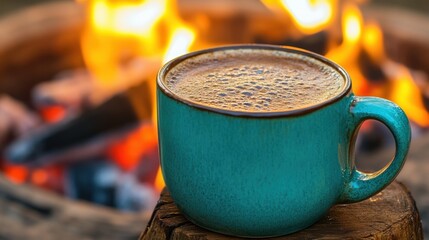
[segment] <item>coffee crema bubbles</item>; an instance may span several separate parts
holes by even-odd
[[[339,95],[345,88],[345,80],[342,74],[334,68],[319,60],[306,55],[290,52],[266,49],[245,49],[225,49],[198,55],[185,59],[169,71],[164,79],[164,83],[168,89],[179,97],[198,104],[229,111],[248,112],[279,112],[297,110],[322,103]]]

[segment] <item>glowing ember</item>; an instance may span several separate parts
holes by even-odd
[[[57,122],[61,120],[65,117],[66,111],[64,108],[65,107],[59,106],[54,105],[52,106],[47,106],[40,109],[40,113],[45,121],[49,123],[52,123]]]
[[[114,159],[119,167],[126,171],[130,171],[135,169],[139,163],[144,157],[144,155],[157,147],[157,138],[156,131],[152,124],[143,124],[143,125],[123,139],[118,141],[114,144],[108,149],[108,153],[111,158]]]
[[[31,180],[35,185],[40,185],[38,186],[45,184],[48,180],[49,177],[47,172],[45,170],[41,169],[37,169],[32,173]]]
[[[19,184],[24,183],[26,182],[28,177],[29,171],[26,167],[13,165],[7,165],[3,167],[3,168],[5,176],[6,176],[13,182]]]

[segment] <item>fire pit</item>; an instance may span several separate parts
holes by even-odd
[[[17,164],[11,164],[11,159],[1,161],[1,170],[6,177],[0,178],[0,200],[5,207],[0,209],[4,230],[0,230],[0,236],[15,238],[40,236],[47,232],[54,238],[136,238],[149,220],[149,215],[164,184],[159,173],[153,110],[153,77],[161,62],[188,51],[228,43],[254,42],[293,45],[311,50],[327,56],[345,67],[352,75],[355,92],[359,95],[375,95],[391,99],[405,110],[413,124],[415,135],[424,135],[429,124],[428,101],[429,63],[425,57],[429,54],[429,35],[421,34],[422,30],[428,28],[428,19],[405,11],[368,6],[363,9],[363,18],[378,20],[382,31],[369,21],[363,22],[361,12],[354,6],[340,4],[345,13],[332,15],[335,23],[325,30],[326,24],[314,27],[298,26],[275,1],[245,1],[218,1],[214,4],[191,0],[177,2],[181,13],[168,12],[182,24],[162,39],[149,40],[130,32],[132,27],[119,32],[119,37],[103,42],[93,36],[104,37],[112,33],[100,27],[96,32],[87,31],[97,26],[85,24],[85,19],[98,16],[86,13],[81,5],[66,3],[47,4],[22,11],[0,21],[0,72],[0,92],[9,96],[0,102],[0,110],[15,120],[24,119],[26,124],[8,124],[15,130],[2,137],[2,147]],[[387,131],[374,123],[363,125],[361,136],[361,147],[357,154],[360,159],[373,158],[367,154],[376,144],[390,146],[385,136]],[[68,200],[39,188],[46,189],[75,198],[132,211],[143,210],[139,213],[126,213],[74,200]],[[116,44],[127,46],[125,53],[115,49],[107,56],[91,55],[87,48],[108,49]],[[360,169],[372,170],[378,166],[362,160],[359,164]],[[136,39],[152,47],[140,49]],[[93,0],[86,11],[100,7]],[[118,189],[139,194],[118,195]],[[70,99],[63,93],[78,90]],[[160,28],[176,24],[165,20]],[[354,31],[340,31],[346,25]],[[42,146],[36,144],[47,142],[53,136],[50,143]],[[133,36],[129,41],[121,38],[129,35]],[[25,153],[21,151],[21,145],[27,146]],[[97,128],[86,129],[89,123]],[[419,26],[420,31],[407,26]],[[35,151],[27,151],[30,144]],[[118,78],[124,78],[124,83],[118,82]],[[375,135],[369,132],[379,128]],[[10,142],[15,144],[12,152]],[[418,70],[412,71],[404,66]]]
[[[127,214],[107,208],[79,201],[68,200],[51,191],[60,192],[64,190],[62,169],[54,167],[32,169],[24,167],[11,165],[1,160],[1,168],[2,172],[0,179],[1,225],[0,236],[9,239],[40,238],[49,239],[77,239],[100,238],[123,239],[136,239],[148,218],[144,212],[136,214]],[[50,79],[61,71],[66,69],[82,67],[83,63],[80,51],[79,36],[83,26],[83,10],[73,3],[59,3],[39,6],[31,8],[5,18],[0,24],[0,32],[5,35],[0,39],[1,71],[0,87],[2,94],[6,94],[16,102],[29,106],[31,101],[31,91],[37,84]],[[14,184],[27,182],[40,187]],[[3,139],[2,149],[4,149],[7,139]],[[39,187],[47,188],[52,191],[43,190]],[[15,132],[8,132],[14,137]]]

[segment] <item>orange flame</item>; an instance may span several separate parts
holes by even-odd
[[[364,24],[360,11],[357,7],[349,5],[345,7],[342,23],[343,30],[343,43],[338,47],[328,52],[327,57],[337,62],[346,68],[353,80],[353,89],[356,94],[363,95],[373,95],[390,99],[401,107],[412,121],[423,127],[429,127],[429,114],[425,108],[420,92],[408,68],[400,64],[396,64],[389,60],[384,52],[383,35],[380,27],[375,23],[370,23]],[[373,62],[380,65],[390,84],[385,84],[382,87],[370,84],[364,76],[358,64],[359,54],[364,50]],[[388,96],[385,92],[389,92]]]
[[[411,120],[419,125],[423,127],[429,127],[429,114],[426,109],[423,102],[419,89],[415,83],[409,69],[402,65],[388,61],[384,65],[385,71],[389,78],[392,79],[392,84],[391,95],[389,96],[390,100],[391,100],[400,106]]]
[[[82,49],[86,65],[99,85],[114,92],[122,84],[118,81],[130,81],[126,79],[130,74],[123,73],[133,69],[129,65],[129,59],[137,58],[150,59],[158,58],[160,64],[185,53],[189,52],[196,37],[195,31],[180,19],[174,0],[79,0],[88,5],[88,22],[82,37]],[[124,170],[129,170],[136,166],[140,155],[146,151],[145,149],[153,145],[148,139],[142,141],[141,137],[153,131],[147,131],[143,134],[141,129],[112,147],[108,152]],[[148,76],[140,76],[140,79],[149,79],[152,93],[152,104],[155,105],[155,74],[160,65],[155,68],[153,64],[146,64],[143,68],[154,68],[153,71],[140,71]],[[157,188],[162,190],[163,184],[162,176],[158,170],[157,178]],[[152,112],[152,123],[156,125],[156,113]],[[156,135],[149,134],[156,143]],[[156,107],[151,108],[156,112]],[[150,144],[143,147],[142,144]]]
[[[364,50],[368,53],[371,59],[375,62],[379,64],[386,59],[385,52],[384,54],[383,38],[383,34],[379,25],[375,23],[368,23],[365,27],[363,34],[363,37],[362,42]]]
[[[369,87],[366,80],[361,71],[357,61],[361,50],[360,45],[364,24],[362,15],[358,7],[354,5],[345,5],[342,12],[341,25],[343,37],[342,44],[329,50],[325,57],[332,60],[345,68],[351,76],[353,80],[353,84],[352,84],[354,92],[361,94],[368,94],[368,89]]]
[[[139,57],[164,59],[163,53],[167,52],[169,59],[176,56],[187,52],[195,37],[194,30],[185,24],[178,16],[174,0],[140,0],[130,1],[124,0],[120,1],[116,0],[89,0],[85,1],[88,6],[88,23],[86,28],[82,37],[82,47],[84,58],[88,68],[100,84],[115,87],[115,82],[127,80],[121,78],[124,65],[132,58]],[[171,44],[175,45],[174,49],[180,49],[182,50],[176,53],[167,50],[172,49]],[[155,76],[143,76],[142,78],[152,78]],[[177,44],[182,45],[177,48]]]
[[[418,87],[413,80],[413,77],[408,68],[402,65],[389,61],[384,51],[383,38],[381,29],[376,23],[364,23],[360,9],[355,5],[347,3],[342,6],[341,28],[342,36],[342,41],[340,45],[334,46],[328,50],[326,57],[336,62],[345,68],[352,78],[353,84],[353,91],[359,95],[373,95],[388,98],[398,104],[406,113],[411,120],[421,126],[425,127],[429,127],[429,114],[425,107]],[[262,0],[263,3],[272,8],[282,8],[286,10],[296,24],[297,28],[304,33],[309,34],[325,29],[326,31],[332,18],[333,12],[337,6],[336,1],[314,1],[308,0],[304,1],[282,0]],[[364,75],[359,64],[359,58],[364,50],[368,55],[372,62],[379,65],[388,79],[389,84],[380,85],[369,82]],[[386,92],[391,92],[387,96]]]
[[[163,63],[165,63],[176,57],[186,53],[189,52],[190,47],[193,42],[195,38],[195,33],[191,30],[190,29],[185,27],[180,27],[182,28],[177,28],[173,33],[171,37],[170,41],[168,45],[169,46],[166,51],[163,59]]]
[[[352,5],[348,5],[343,8],[342,25],[343,40],[341,45],[331,49],[326,55],[326,57],[340,64],[341,65],[357,59],[357,56],[360,50],[359,45],[363,24],[362,16],[359,10],[356,6]]]
[[[337,8],[337,1],[335,0],[269,0],[261,0],[265,5],[271,8],[276,8],[280,7],[284,10],[291,16],[294,23],[298,29],[302,32],[306,34],[312,34],[320,31],[324,29],[332,22],[334,13]]]
[[[379,25],[371,22],[365,25],[361,41],[362,41],[362,47],[374,63],[380,65],[390,84],[386,85],[385,88],[389,88],[388,91],[382,91],[378,92],[374,88],[371,94],[381,97],[387,98],[399,105],[407,115],[410,120],[423,127],[429,127],[429,114],[424,105],[420,90],[416,84],[410,71],[408,68],[401,64],[395,63],[388,59],[384,51],[384,44],[383,34]],[[388,95],[384,94],[389,91]]]
[[[82,36],[82,49],[85,62],[91,73],[95,76],[95,80],[102,86],[111,86],[114,88],[118,81],[125,81],[120,79],[123,66],[129,58],[140,56],[158,56],[162,43],[162,39],[160,35],[157,31],[162,17],[166,10],[166,2],[157,0],[137,1],[89,0],[86,3],[88,7],[88,19],[87,26]]]
[[[166,2],[155,0],[148,0],[144,2],[133,1],[123,2],[119,1],[115,2],[102,0],[94,0],[91,20],[95,31],[111,33],[119,35],[126,35],[151,39],[150,36],[156,24],[161,18],[165,11],[166,6]]]
[[[155,189],[159,192],[161,192],[165,186],[165,184],[161,169],[162,168],[158,168],[158,170],[155,181]]]

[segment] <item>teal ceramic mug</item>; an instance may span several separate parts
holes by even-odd
[[[355,97],[351,91],[351,81],[344,69],[323,57],[300,49],[265,45],[241,45],[224,47],[193,52],[170,61],[159,71],[157,83],[158,124],[161,165],[164,179],[173,199],[183,214],[193,223],[216,232],[243,237],[267,237],[285,235],[308,227],[324,216],[334,204],[358,202],[372,196],[391,183],[402,167],[408,151],[410,139],[410,129],[407,117],[401,109],[390,101],[373,97]],[[335,70],[343,77],[345,82],[343,90],[334,97],[319,104],[292,111],[253,113],[220,109],[183,98],[166,85],[166,75],[181,63],[198,56],[212,54],[221,51],[235,51],[241,49],[261,49],[269,51],[294,53],[313,59]],[[364,173],[356,169],[353,157],[354,144],[360,124],[366,119],[375,119],[385,124],[393,134],[396,144],[396,153],[389,165],[375,173]]]

